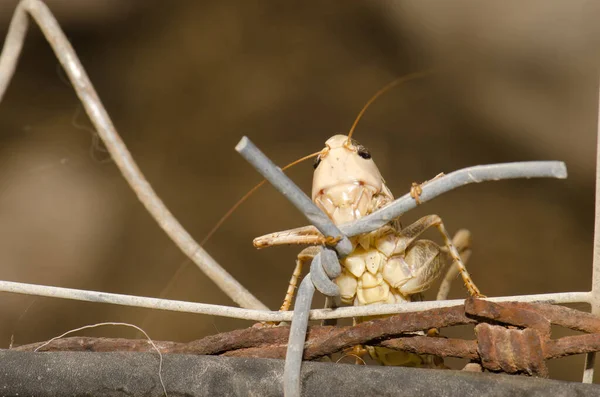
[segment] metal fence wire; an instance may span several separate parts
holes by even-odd
[[[542,360],[568,354],[587,352],[583,383],[592,383],[594,371],[594,350],[600,350],[598,334],[551,344],[549,340],[549,324],[559,324],[590,333],[600,333],[600,320],[594,316],[600,313],[600,149],[597,154],[595,226],[592,286],[591,291],[497,297],[486,299],[448,300],[310,310],[313,295],[316,289],[330,297],[339,296],[339,289],[331,280],[341,273],[339,260],[352,250],[349,237],[377,229],[420,204],[448,191],[467,184],[515,178],[567,178],[565,163],[556,161],[526,162],[477,166],[459,170],[424,184],[418,202],[409,193],[382,209],[353,223],[338,227],[274,164],[245,136],[235,149],[248,161],[279,191],[294,204],[323,235],[333,237],[337,243],[330,247],[323,247],[312,263],[310,272],[301,283],[293,312],[271,311],[229,274],[197,243],[168,210],[141,172],[121,139],[74,51],[48,8],[41,0],[22,0],[16,8],[0,57],[0,102],[3,97],[15,71],[27,31],[30,17],[38,24],[67,74],[90,119],[121,172],[142,203],[162,228],[184,253],[240,307],[232,307],[12,282],[0,280],[0,292],[6,292],[219,316],[258,321],[291,322],[285,357],[284,388],[286,397],[299,396],[302,358],[320,356],[313,350],[304,350],[309,320],[322,320],[391,314],[399,315],[375,321],[379,331],[366,323],[358,325],[351,335],[364,335],[350,342],[361,343],[395,324],[397,333],[406,332],[401,326],[425,317],[414,313],[429,311],[437,316],[427,316],[429,323],[419,323],[418,329],[444,326],[443,319],[454,315],[455,324],[475,322],[472,318],[464,317],[464,313],[506,324],[526,328],[517,337],[534,358],[522,363],[508,363],[494,351],[483,352],[482,346],[500,346],[508,331],[500,331],[487,323],[478,324],[476,330],[479,345],[433,338],[400,338],[388,343],[407,350],[438,353],[444,349],[452,349],[454,356],[469,358],[476,354],[487,357],[489,366],[508,372],[523,372],[544,377],[546,370]],[[548,304],[579,303],[591,304],[592,315]],[[282,327],[246,332],[262,332],[264,337],[287,331]],[[310,340],[318,345],[319,331],[311,331]],[[336,338],[349,342],[339,336],[348,331],[340,326]],[[186,352],[185,348],[180,347],[170,352]],[[586,343],[591,346],[586,350],[580,347]]]

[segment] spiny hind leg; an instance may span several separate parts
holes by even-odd
[[[463,263],[465,266],[471,256],[471,233],[465,229],[460,229],[454,236],[452,240],[453,243],[459,253]],[[443,300],[447,299],[451,288],[451,284],[459,273],[458,264],[454,261],[448,269],[440,286],[437,295],[436,300]],[[449,254],[448,249],[444,247],[442,250],[447,254]]]
[[[453,266],[456,266],[470,295],[477,297],[483,297],[479,290],[471,278],[460,256],[459,252],[453,243],[440,217],[436,215],[428,215],[418,220],[400,231],[398,235],[401,239],[402,245],[405,249],[425,231],[434,226],[442,236],[444,243],[449,255],[451,256],[454,262]]]
[[[314,257],[319,251],[320,247],[313,247],[315,246],[306,248],[299,253],[296,261],[296,265],[292,274],[284,300],[279,310],[282,311],[287,311],[290,309],[293,298],[298,284],[298,280],[302,272],[303,267],[305,263],[310,263]]]

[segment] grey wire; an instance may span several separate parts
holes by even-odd
[[[320,251],[312,260],[310,268],[311,279],[317,290],[327,296],[334,297],[341,295],[339,288],[334,282],[330,281],[341,274],[341,267],[338,258],[334,250],[324,246]]]
[[[533,161],[529,162],[518,162],[475,166],[461,169],[440,177],[421,185],[422,191],[418,199],[423,203],[449,191],[468,184],[519,178],[554,178],[563,179],[567,178],[567,171],[565,163],[560,161]],[[375,230],[385,225],[396,218],[419,205],[410,194],[406,194],[380,210],[362,218],[355,222],[338,226],[346,236],[350,237]]]
[[[337,253],[328,247],[323,247],[312,260],[310,273],[303,279],[300,285],[295,303],[286,355],[284,374],[284,396],[289,397],[300,397],[301,387],[300,382],[303,348],[306,337],[310,308],[315,289],[328,296],[335,297],[339,296],[339,288],[331,279],[336,277],[342,272],[338,257],[344,257],[352,251],[352,244],[346,236],[342,234],[335,224],[311,201],[309,197],[246,137],[242,137],[235,149],[249,162],[281,193],[292,202],[323,235],[340,239],[335,246]]]
[[[415,199],[409,193],[382,209],[351,224],[343,225],[338,229],[317,206],[273,163],[245,136],[235,148],[248,161],[279,191],[286,197],[326,236],[344,236],[340,242],[348,241],[348,237],[376,230],[418,205]],[[301,392],[300,375],[304,342],[306,337],[310,306],[316,288],[325,295],[334,297],[339,295],[339,288],[330,279],[340,274],[341,269],[336,255],[329,248],[324,248],[316,255],[311,264],[311,272],[302,280],[296,299],[288,344],[284,374],[284,393],[286,397],[299,397]],[[426,202],[448,191],[467,184],[504,179],[543,177],[567,178],[566,164],[556,161],[540,161],[538,162],[520,162],[469,167],[435,179],[421,185],[420,202]]]
[[[341,257],[348,255],[352,250],[352,245],[348,238],[342,234],[338,228],[311,200],[290,178],[255,146],[245,135],[238,143],[235,148],[251,165],[281,193],[299,210],[303,213],[310,223],[314,225],[323,235],[340,239],[336,245],[336,250]]]
[[[49,286],[7,281],[0,281],[0,292],[80,301],[169,311],[240,319],[249,321],[274,322],[288,322],[292,320],[293,312],[271,311],[259,310],[194,302],[170,300],[121,294]],[[439,301],[425,301],[376,305],[339,307],[334,310],[328,309],[315,309],[310,311],[309,319],[316,321],[358,317],[387,315],[405,312],[415,312],[446,307],[456,306],[464,304],[464,299]],[[591,302],[590,292],[566,292],[564,293],[553,293],[486,298],[492,302],[498,302],[517,301],[521,302],[563,304],[568,303]]]
[[[164,231],[187,256],[226,294],[235,302],[245,308],[269,310],[266,306],[255,297],[222,267],[197,243],[172,214],[147,181],[120,137],[77,56],[53,15],[45,4],[38,0],[23,0],[17,6],[8,31],[0,57],[0,100],[2,99],[14,74],[19,56],[21,52],[28,26],[28,13],[36,21],[65,71],[94,126],[122,174],[136,194],[138,198]]]
[[[315,287],[312,281],[311,273],[308,273],[302,281],[298,290],[296,299],[294,303],[294,308],[291,326],[289,335],[284,368],[284,397],[300,397],[301,387],[300,383],[302,360],[308,325],[310,309],[315,290]]]
[[[284,371],[284,396],[289,397],[300,397],[301,387],[301,370],[304,345],[306,338],[310,309],[314,295],[315,287],[326,296],[333,297],[339,296],[339,287],[330,281],[329,277],[337,277],[341,272],[339,260],[334,250],[324,246],[319,253],[314,257],[311,266],[311,271],[301,282],[295,303],[288,341]],[[317,277],[313,271],[317,271],[322,274]],[[330,289],[330,284],[336,287]]]
[[[341,267],[336,252],[332,250],[327,247],[326,246],[321,255],[322,258],[320,266],[324,271],[328,278],[333,279],[338,277],[341,273]],[[335,293],[331,294],[324,293],[325,295],[334,297],[340,295],[339,293]]]

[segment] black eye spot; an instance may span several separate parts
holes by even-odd
[[[364,159],[370,159],[371,157],[369,150],[362,146],[359,146],[357,151],[358,155]]]
[[[319,165],[321,162],[321,157],[320,155],[316,157],[315,160],[313,164],[313,168],[316,169]]]
[[[368,149],[357,141],[353,139],[351,139],[351,143],[357,150],[357,154],[364,159],[370,159],[371,155]]]

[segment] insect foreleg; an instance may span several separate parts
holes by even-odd
[[[321,234],[315,227],[311,225],[268,234],[258,237],[253,240],[253,245],[258,249],[282,245],[322,245],[328,243],[328,239]]]

